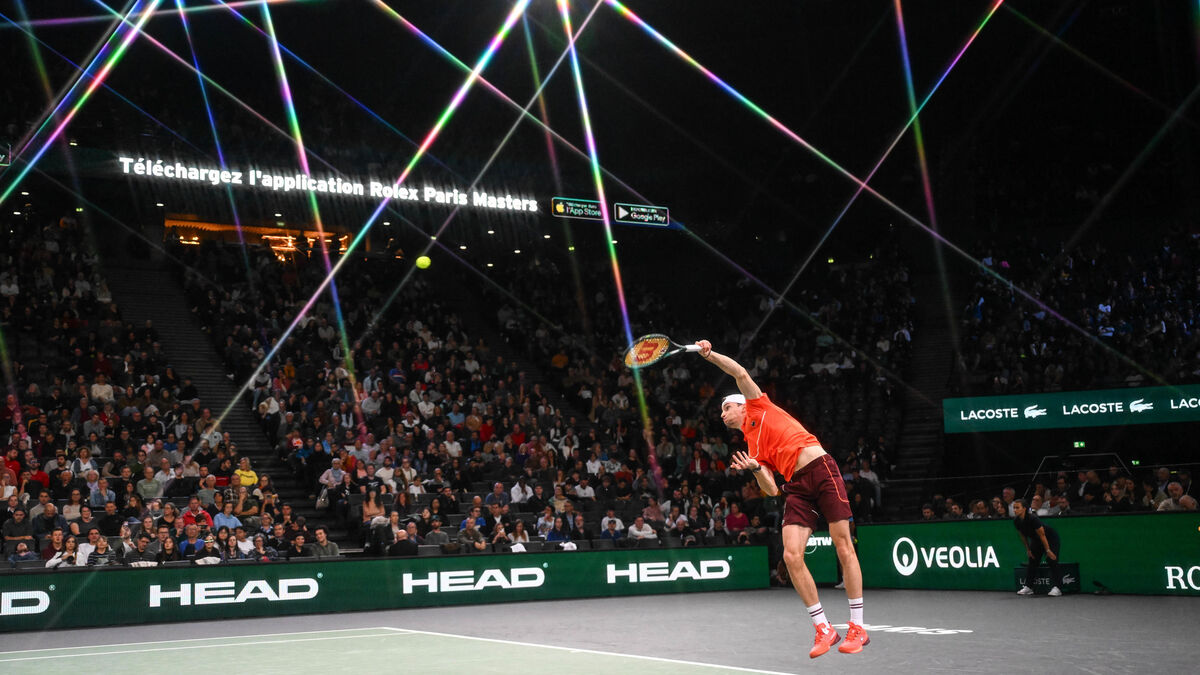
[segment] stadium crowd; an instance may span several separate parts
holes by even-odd
[[[11,387],[0,413],[0,433],[6,441],[0,473],[0,528],[6,561],[41,562],[51,567],[144,564],[210,558],[225,560],[250,557],[261,534],[264,556],[286,556],[297,529],[283,505],[278,505],[268,476],[258,476],[228,434],[219,430],[191,380],[168,364],[152,322],[137,327],[123,320],[104,279],[87,233],[70,217],[45,224],[32,215],[6,219],[9,233],[1,245],[0,291],[3,331],[12,357],[4,377]],[[316,532],[316,543],[300,550],[310,555],[335,553]],[[282,540],[272,528],[272,520],[285,525]]]
[[[288,317],[294,316],[326,273],[317,254],[280,265],[270,252],[250,252],[249,276],[237,250],[215,246],[177,251],[193,268],[184,281],[200,322],[208,327],[232,380],[253,382],[253,404],[267,438],[311,493],[310,497],[375,553],[404,550],[431,540],[449,550],[548,542],[652,539],[671,545],[763,541],[778,526],[776,501],[762,498],[750,477],[730,469],[726,460],[736,444],[714,414],[714,384],[688,372],[697,365],[682,358],[649,378],[651,435],[644,438],[629,372],[619,364],[619,349],[579,339],[578,327],[535,325],[498,302],[497,330],[515,350],[558,380],[570,397],[560,400],[484,340],[467,335],[464,322],[421,276],[392,293],[375,279],[389,278],[386,264],[367,264],[338,281],[339,308],[324,294],[285,342],[279,342]],[[806,293],[814,318],[828,328],[822,333],[794,330],[807,319],[783,317],[771,327],[771,337],[794,331],[805,341],[787,340],[749,363],[774,399],[806,409],[843,461],[860,520],[870,520],[881,502],[888,447],[898,434],[899,412],[888,373],[904,369],[911,333],[906,272],[897,258],[873,265],[835,271]],[[750,309],[724,329],[726,339],[745,347],[754,336],[744,325],[766,302],[743,287],[728,305]],[[536,293],[552,279],[527,272],[513,291],[555,316],[567,316],[559,295]],[[836,340],[835,333],[871,347],[863,354]],[[596,297],[595,315],[602,316],[607,300]],[[855,304],[871,307],[870,313],[850,311]],[[257,368],[270,350],[275,353],[265,368]],[[802,370],[793,382],[780,374]],[[450,541],[442,541],[442,526],[451,530]]]
[[[989,499],[979,498],[960,500],[937,494],[921,508],[921,520],[976,520],[1013,518],[1013,501],[1023,497],[1028,498],[1028,507],[1040,517],[1053,516],[1112,514],[1146,512],[1197,511],[1197,501],[1190,470],[1161,467],[1136,477],[1122,467],[1114,465],[1103,472],[1092,470],[1056,473],[1030,485],[1020,494],[1014,486],[1007,486]]]
[[[1200,265],[1200,237],[1174,233],[1152,242],[1141,242],[1117,252],[1098,242],[1067,251],[1063,245],[1022,238],[983,247],[982,265],[1004,277],[1005,282],[981,270],[963,314],[960,349],[953,386],[961,394],[1045,392],[1155,384],[1155,375],[1172,384],[1200,382],[1200,357],[1194,325],[1200,308],[1200,293],[1195,282],[1195,271]],[[1044,304],[1031,303],[1016,292],[1007,281],[1020,287]]]

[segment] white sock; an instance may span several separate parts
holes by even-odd
[[[822,624],[827,624],[828,622],[820,602],[808,607],[807,609],[813,622],[814,626],[819,626]]]
[[[863,622],[863,599],[861,598],[849,599],[850,613],[850,621],[861,626]]]

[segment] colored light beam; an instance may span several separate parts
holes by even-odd
[[[52,104],[56,98],[50,85],[50,79],[35,38],[32,32],[25,31],[30,53],[33,59],[47,102]],[[28,17],[24,0],[17,0],[16,6],[18,17],[24,22],[28,22]]]
[[[683,233],[694,239],[710,253],[741,274],[767,293],[778,297],[780,293],[731,259],[726,254],[710,244],[677,219],[673,219],[672,223],[679,226]],[[468,73],[471,68],[403,17],[387,8],[392,16],[423,42],[434,49],[451,63]],[[779,301],[816,327],[829,333],[839,342],[861,353],[866,351],[850,343],[828,327],[813,318],[808,311],[781,297]],[[553,129],[543,126],[541,120],[527,113],[526,118],[533,123],[542,127],[564,146],[583,159],[591,160],[587,154]],[[631,185],[606,169],[602,169],[605,176],[647,203],[654,203],[654,200],[644,195]],[[481,76],[479,83],[512,107],[520,109],[521,106]],[[910,390],[912,394],[923,397],[922,393],[913,389],[900,377],[879,363],[871,361],[872,365],[876,366],[900,386]],[[932,406],[937,403],[925,398]],[[544,323],[553,326],[548,320]]]
[[[27,44],[35,65],[48,107],[54,107],[56,99],[44,61],[39,46],[39,41],[30,30],[23,31],[26,38]],[[73,156],[69,151],[66,139],[59,138],[60,147],[64,150],[63,156],[76,192],[81,192],[82,190]],[[17,0],[16,7],[18,15],[21,19],[28,19],[24,0]]]
[[[278,82],[292,138],[303,174],[307,175],[311,174],[301,130],[277,37],[269,7],[262,4],[262,14]],[[337,288],[336,280],[330,279],[329,289],[335,312],[336,321],[343,348],[343,364],[349,373],[352,385],[356,381],[355,377],[352,353],[348,340],[344,317]],[[322,220],[315,193],[311,189],[308,193],[308,200],[320,241],[322,258],[326,273],[332,276],[332,266]]]
[[[112,87],[105,81],[101,86],[110,93],[154,123],[165,131],[200,153],[208,156],[208,152],[177,132],[173,129]],[[55,55],[82,74],[85,68],[72,60],[39,38],[30,30],[20,26],[9,17],[0,12],[0,20],[4,21],[9,26],[17,28],[34,40],[44,49]],[[87,73],[83,73],[89,80],[94,79],[94,75]]]
[[[538,95],[539,116],[546,130],[551,126],[543,92],[544,85],[539,70],[530,27],[528,14],[522,17],[525,41],[530,63],[532,79]],[[594,333],[583,290],[583,284],[576,258],[572,255],[569,259],[576,305],[583,322],[584,333],[589,334]],[[553,137],[548,131],[544,131],[548,159],[551,167],[556,195],[563,194],[561,174]],[[568,251],[574,250],[574,239],[570,219],[560,219],[560,226]],[[597,2],[591,13],[580,27],[579,32],[583,30],[601,2]]]
[[[921,125],[916,101],[908,42],[902,8],[902,0],[894,0],[894,8],[905,81],[906,98],[909,108],[927,212],[930,225],[935,231],[939,230]],[[940,283],[943,303],[946,310],[947,323],[953,345],[957,355],[960,336],[947,276],[943,251],[935,240],[933,244],[935,263]],[[984,25],[991,18],[990,14],[985,17]]]
[[[536,98],[539,109],[539,116],[546,127],[550,126],[547,107],[545,102],[545,98],[542,92],[544,87],[537,63],[537,59],[528,22],[528,16],[522,16],[522,22],[526,47],[530,62],[532,79],[537,93]],[[548,132],[544,132],[548,158],[550,162],[555,186],[555,194],[561,194],[562,190],[561,173],[552,136]]]
[[[254,276],[251,272],[251,267],[246,247],[246,243],[236,202],[231,185],[227,184],[223,187],[230,206],[242,255],[243,263],[252,294],[254,290]],[[228,168],[204,80],[202,77],[197,76],[197,80],[214,144],[220,169],[224,171]],[[176,6],[196,72],[202,72],[188,22],[184,0],[176,0]]]
[[[757,115],[840,174],[858,185],[861,191],[866,191],[905,220],[928,234],[987,274],[1008,285],[1016,293],[1044,310],[1070,328],[1092,341],[1144,374],[1163,384],[1167,384],[1162,377],[1150,371],[1068,319],[1056,310],[1002,276],[883,195],[826,155],[742,94],[734,87],[705,67],[622,4],[619,0],[605,0],[610,6],[680,58],[703,74],[711,81]],[[934,86],[935,90],[943,81],[963,53],[964,49]],[[987,15],[990,20],[1004,0],[995,0]],[[983,28],[982,24],[968,41],[968,46]],[[1185,103],[1189,103],[1196,93],[1195,90]],[[822,239],[822,244],[832,230],[831,228]]]
[[[327,76],[322,73],[281,42],[276,40],[279,50],[357,106],[364,112],[377,121],[394,134],[415,147],[417,142],[402,132],[368,106],[352,95]],[[229,9],[232,14],[246,25],[266,38],[271,39],[268,34],[251,20],[234,7],[245,3],[216,1],[221,5]],[[431,153],[428,158],[462,180],[462,175]]]
[[[710,244],[677,219],[672,219],[673,224],[678,225],[685,234],[694,239],[712,254],[720,259],[769,294],[780,297],[780,301],[815,326],[830,333],[839,343],[850,347],[861,353],[865,352],[819,322],[815,321],[807,311],[790,302],[780,293],[731,259],[726,254]],[[394,17],[425,43],[436,50],[454,65],[469,72],[470,67],[402,17],[393,13]],[[654,203],[653,199],[648,198],[631,185],[607,170],[603,170],[605,176],[647,203]],[[543,127],[558,141],[577,155],[585,159],[591,159],[586,153],[551,128]],[[512,107],[521,108],[519,104],[481,77],[479,82]],[[908,384],[881,364],[873,363],[892,378],[900,386],[911,389]],[[527,119],[538,125],[543,124],[535,117],[528,114]],[[924,396],[913,389],[914,394]],[[899,142],[899,135],[895,143]]]
[[[939,229],[936,218],[936,210],[934,204],[921,125],[916,104],[911,65],[901,0],[893,0],[896,16],[905,82],[906,97],[910,110],[911,122],[921,175],[927,211],[931,227],[935,230]],[[990,19],[991,14],[986,18]]]
[[[636,25],[686,63],[696,69],[713,83],[762,119],[809,152],[836,172],[856,184],[908,221],[920,227],[928,229],[923,222],[910,214],[814,146],[808,141],[792,130],[744,95],[738,90],[697,61],[693,57],[648,24],[618,0],[604,0],[622,16]],[[1004,0],[996,0],[998,4]]]
[[[0,204],[5,203],[17,187],[71,122],[119,61],[137,36],[141,34],[141,29],[149,18],[150,14],[143,12],[132,30],[125,31],[118,44],[99,71],[70,108],[56,127],[31,159],[26,160],[16,176],[0,196]],[[142,6],[142,0],[138,0],[122,22],[124,24],[129,16],[133,16]],[[97,58],[101,57],[115,38],[122,32],[118,29],[113,34]],[[60,109],[70,97],[69,91],[56,109]],[[162,0],[150,0],[151,9],[156,8]],[[46,119],[47,124],[54,116],[53,112]]]
[[[45,128],[62,108],[63,104],[79,84],[85,74],[90,75],[93,68],[104,59],[112,45],[121,22],[115,21],[90,51],[84,61],[89,64],[86,68],[78,69],[71,79],[62,86],[56,96],[52,96],[40,124],[32,128],[15,144],[17,156],[21,155],[35,136]],[[21,29],[29,38],[39,41],[30,29]]]
[[[466,189],[470,193],[488,172],[531,109],[535,102],[541,99],[544,89],[567,57],[569,53],[569,46],[560,55],[527,103],[522,109],[507,132],[501,139],[487,160]],[[446,248],[437,240],[461,211],[460,205],[455,205],[439,227],[435,231],[418,255],[425,255],[436,247]],[[368,327],[373,326],[376,321],[386,310],[402,288],[412,278],[411,268],[401,279],[387,300],[380,307],[368,323]],[[579,30],[575,35],[576,40],[590,22],[601,5],[603,0],[597,0],[592,9],[581,24]],[[573,268],[578,288],[579,277],[577,268]],[[424,237],[429,235],[417,228]],[[408,220],[404,219],[405,224],[412,225]]]
[[[207,75],[197,69],[189,62],[151,35],[143,34],[143,39],[187,69],[200,77],[214,90],[220,93],[264,124],[272,130],[290,141],[292,138],[290,134]],[[119,17],[122,16],[104,4],[103,0],[91,0],[95,4]],[[310,151],[307,152],[334,171],[341,175],[340,171]],[[122,18],[123,23],[132,26],[128,21]]]
[[[910,128],[918,122],[919,115],[984,28],[994,15],[1004,0],[995,0],[977,27],[965,41],[947,67],[935,82],[919,105],[913,108],[909,117],[852,195],[828,227],[787,284],[777,299],[782,299],[794,286],[825,243],[876,174]],[[752,335],[756,335],[768,321],[776,305],[772,305]],[[942,239],[936,232],[936,228],[931,229],[905,213],[907,219],[935,235],[938,239]],[[988,269],[968,256],[977,266]],[[931,192],[929,204],[932,204]]]
[[[489,42],[470,74],[456,92],[448,105],[430,130],[401,174],[393,184],[393,190],[402,185],[425,154],[458,108],[502,44],[516,22],[524,12],[531,0],[518,0],[513,6],[500,29]],[[288,338],[342,268],[351,257],[353,251],[367,234],[390,201],[385,198],[370,216],[349,244],[344,254],[299,311],[275,344],[251,374],[219,419],[223,419],[232,408],[233,403],[252,386],[253,382],[286,342]],[[380,0],[376,0],[378,4],[383,4]]]
[[[594,133],[576,47],[570,14],[569,0],[557,0],[559,10],[568,44],[571,65],[590,163],[592,175],[601,212],[606,244],[608,251],[613,278],[627,347],[634,343],[620,267],[613,237],[612,228]],[[634,368],[633,375],[644,429],[651,429],[651,423],[640,372]]]
[[[13,27],[18,28],[32,28],[72,26],[89,23],[96,23],[109,21],[110,17],[106,15],[87,15],[85,16],[52,18],[32,20],[23,20]],[[237,0],[222,4],[235,7],[256,6],[265,4],[310,4],[319,0]],[[187,14],[197,14],[220,9],[217,5],[199,5],[185,8]],[[150,12],[152,16],[167,15],[175,11],[165,9]]]

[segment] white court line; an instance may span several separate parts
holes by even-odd
[[[256,638],[286,636],[320,633],[329,633],[353,631],[370,631],[378,628],[354,628],[332,629],[249,635],[215,636],[211,637],[150,641],[127,643],[103,644],[81,646],[16,650],[0,652],[0,656],[11,654],[53,651],[61,651],[69,649],[92,649],[106,647],[118,647],[157,644],[162,644],[211,640],[223,640],[233,638]]]
[[[228,643],[217,645],[192,645],[111,651],[85,652],[70,654],[60,654],[33,656],[10,659],[0,659],[0,663],[68,658],[89,657],[101,657],[113,655],[136,654],[155,652],[197,649],[208,649],[214,647],[236,647],[268,644],[273,645],[283,645],[301,642],[380,637],[391,637],[398,636],[396,632],[362,635],[348,635],[302,638],[294,640],[266,640],[260,641]],[[411,631],[400,631],[406,634]],[[371,629],[355,629],[359,630],[373,630]]]
[[[741,667],[641,655],[548,645],[500,639],[487,638],[464,635],[450,634],[413,629],[403,629],[383,626],[378,629],[395,631],[410,634],[415,634],[489,642],[498,644],[511,645],[597,655],[628,658],[667,663],[728,670],[765,675],[794,675],[789,673]]]

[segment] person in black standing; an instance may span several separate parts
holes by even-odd
[[[1033,591],[1028,584],[1044,556],[1047,560],[1050,569],[1053,586],[1047,595],[1054,597],[1060,596],[1062,580],[1058,565],[1061,545],[1059,535],[1052,527],[1045,525],[1035,512],[1028,509],[1026,502],[1022,499],[1013,501],[1014,524],[1025,546],[1028,557],[1026,576],[1026,584],[1018,591],[1018,595],[1032,595]]]

